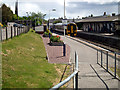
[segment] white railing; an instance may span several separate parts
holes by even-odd
[[[71,77],[72,79],[75,75],[75,88],[78,89],[78,56],[76,52],[75,53],[75,71],[67,78],[63,81],[51,88],[50,90],[55,90],[59,88],[65,84],[69,81],[71,80]]]

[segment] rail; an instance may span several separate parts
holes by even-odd
[[[67,78],[65,80],[61,82],[50,89],[50,90],[55,90],[61,87],[62,86],[66,83],[71,80],[72,77],[73,78],[75,76],[75,88],[78,89],[78,56],[77,53],[75,52],[75,71]],[[76,76],[75,75],[76,75]]]
[[[116,78],[120,80],[120,78],[118,74],[117,76],[117,72],[120,68],[118,67],[120,60],[119,56],[120,58],[120,53],[115,52],[104,49],[96,49],[97,51],[97,64],[98,64],[102,67],[113,76],[115,77],[113,78]]]

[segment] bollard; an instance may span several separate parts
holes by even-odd
[[[102,49],[101,52],[101,68],[102,66],[102,60],[103,62],[102,58],[103,60],[102,55]]]
[[[67,45],[63,44],[63,56],[66,56],[66,46]]]
[[[106,71],[108,71],[108,52],[106,52]]]
[[[11,40],[13,36],[13,34],[12,25],[11,27]]]
[[[6,26],[6,41],[8,39],[7,28]]]
[[[75,90],[78,90],[78,72],[75,77]]]
[[[49,34],[49,39],[50,37],[50,32]]]
[[[116,79],[116,52],[115,54],[115,64],[114,75]]]

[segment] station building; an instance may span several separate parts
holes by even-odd
[[[120,15],[118,15],[112,14],[112,16],[104,15],[103,16],[89,17],[82,19],[76,22],[78,25],[82,24],[82,27],[83,31],[90,32],[99,32],[97,33],[102,32],[106,32],[110,33],[113,32],[120,31]]]

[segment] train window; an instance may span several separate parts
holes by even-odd
[[[76,25],[73,25],[73,30],[76,30]]]
[[[71,30],[71,28],[69,24],[68,26],[68,30]]]

